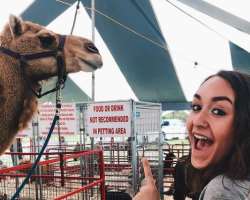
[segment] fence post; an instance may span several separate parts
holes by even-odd
[[[163,169],[164,171],[163,166],[163,148],[162,150],[163,144],[163,136],[162,132],[159,132],[159,145],[158,149],[159,153],[159,159],[158,163],[159,161],[158,176],[158,186],[160,194],[160,198],[163,200],[164,198],[163,192],[164,185],[163,185],[164,183],[163,178],[164,180]]]
[[[105,168],[104,163],[103,150],[100,150],[99,155],[99,165],[100,175],[100,179],[102,179],[102,181],[100,187],[101,198],[102,200],[106,200],[106,196],[105,185],[105,175],[104,166]]]
[[[35,116],[32,121],[32,127],[33,137],[33,141],[35,153],[39,153],[40,151],[39,134],[39,125],[38,116]],[[36,199],[41,199],[43,198],[42,187],[42,181],[40,177],[39,178],[39,179],[35,181]],[[40,166],[37,166],[37,169],[33,172],[38,175],[42,174],[41,173],[41,170]],[[36,155],[34,155],[33,160],[34,158],[33,163],[36,159]],[[38,185],[39,187],[39,192],[38,189]],[[39,196],[40,193],[40,198]]]
[[[137,144],[137,133],[135,132],[136,128],[135,129],[136,123],[135,125],[136,111],[136,104],[132,99],[131,102],[131,108],[132,106],[131,113],[132,118],[131,123],[131,143],[132,157],[131,162],[132,160],[132,183],[133,195],[135,195],[139,188],[138,179],[139,175],[138,166],[138,161]]]
[[[84,114],[84,106],[82,103],[79,107],[80,111],[79,109],[79,121],[80,135],[79,133],[80,139],[80,151],[86,150],[85,149],[85,131]],[[84,169],[86,169],[86,165],[85,165],[86,163],[84,159],[83,161],[83,156],[80,156],[80,173],[82,177],[86,177],[86,170],[84,173]],[[83,192],[81,194],[81,198],[82,200],[87,199],[87,197],[85,193]],[[84,183],[83,180],[81,180],[81,184],[83,187]],[[85,194],[85,197],[84,195]]]

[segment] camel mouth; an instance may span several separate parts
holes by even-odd
[[[94,65],[94,64],[85,60],[81,60],[84,62],[93,69],[96,70],[98,69],[98,66]]]
[[[79,61],[85,64],[89,67],[94,71],[102,67],[102,62],[103,61],[99,60],[95,62],[90,61],[83,59],[79,57],[78,59],[81,60]]]

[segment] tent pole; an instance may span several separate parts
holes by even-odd
[[[94,44],[95,42],[95,0],[91,0],[91,11],[92,27],[92,40]],[[95,101],[95,73],[93,70],[92,75],[92,101]]]

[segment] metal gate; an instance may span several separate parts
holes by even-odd
[[[129,111],[125,112],[127,114],[120,114],[122,117],[128,115],[130,120],[129,134],[122,137],[117,136],[99,137],[95,137],[91,139],[92,145],[100,145],[104,151],[104,157],[106,181],[107,188],[113,190],[126,191],[133,195],[137,192],[140,186],[141,176],[141,171],[140,160],[143,156],[148,158],[153,168],[153,172],[156,179],[158,188],[161,193],[163,190],[163,174],[162,137],[160,124],[161,110],[161,105],[156,103],[144,102],[138,102],[131,100],[125,101],[97,102],[93,103],[101,113],[105,113],[105,108],[108,108],[113,105],[126,105]],[[88,103],[80,105],[81,114],[83,121],[82,126],[85,134],[82,134],[86,137],[82,141],[87,141],[91,130],[89,129],[90,119],[89,112],[93,107],[91,103]],[[102,115],[92,115],[92,119],[98,128],[99,126],[96,116],[104,116]],[[94,129],[96,126],[91,125]],[[92,106],[91,109],[88,106]]]
[[[71,152],[51,153],[45,153],[48,157],[52,156],[53,158],[39,162],[36,173],[32,175],[29,182],[21,192],[19,198],[24,199],[50,200],[52,199],[59,200],[68,198],[73,200],[80,199],[90,200],[89,199],[105,200],[105,180],[104,173],[103,152],[100,150],[92,150],[90,151]],[[32,163],[28,160],[17,166],[1,169],[0,172],[0,195],[5,196],[9,199],[15,192],[18,187],[26,176],[32,165]],[[92,174],[90,173],[91,169],[95,172]],[[32,152],[30,156],[35,156]]]

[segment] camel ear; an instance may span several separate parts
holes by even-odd
[[[13,15],[10,15],[9,20],[10,29],[13,37],[20,36],[22,33],[22,19]]]

